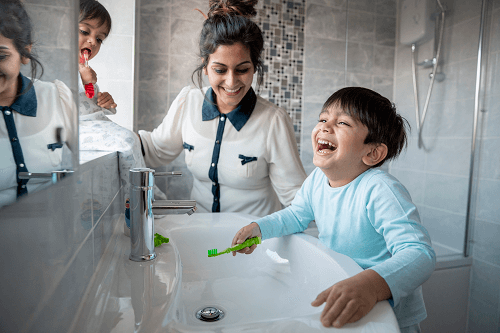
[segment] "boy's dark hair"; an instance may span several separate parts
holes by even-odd
[[[264,42],[261,29],[250,18],[256,15],[254,7],[259,0],[209,0],[210,9],[202,29],[199,42],[200,56],[204,61],[195,70],[192,75],[192,79],[195,84],[194,77],[196,74],[198,78],[198,87],[201,88],[203,79],[202,70],[208,63],[209,56],[221,45],[232,45],[236,43],[241,43],[249,50],[252,63],[257,73],[257,86],[260,87],[263,81],[263,63],[261,56],[264,46]]]
[[[386,158],[373,167],[379,167],[387,160],[393,159],[397,157],[407,145],[407,136],[406,131],[411,129],[408,121],[397,113],[395,105],[386,98],[376,92],[366,88],[358,87],[347,87],[339,90],[330,96],[323,106],[322,112],[327,110],[332,106],[338,106],[348,115],[358,120],[368,128],[368,133],[364,143],[383,143],[387,146],[388,150]]]
[[[99,19],[99,26],[105,25],[108,31],[108,35],[111,30],[112,22],[111,17],[109,13],[104,6],[95,0],[80,0],[80,9],[79,22],[86,20]]]
[[[12,40],[15,47],[20,56],[30,59],[31,69],[31,82],[21,94],[28,91],[33,85],[34,80],[42,76],[43,74],[43,66],[32,48],[29,52],[28,47],[34,44],[32,32],[32,23],[22,3],[18,0],[1,0],[0,5],[0,34],[7,38]],[[40,69],[40,74],[38,74]]]

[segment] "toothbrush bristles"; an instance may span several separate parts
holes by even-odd
[[[213,250],[208,250],[208,256],[213,256],[217,254],[217,249],[211,249]]]

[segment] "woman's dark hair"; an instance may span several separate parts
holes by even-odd
[[[31,69],[31,83],[21,94],[28,91],[33,85],[34,80],[41,77],[43,74],[43,66],[37,56],[33,49],[29,50],[30,46],[34,44],[32,32],[32,23],[22,3],[18,0],[1,0],[0,5],[0,34],[7,38],[12,40],[15,47],[20,56],[30,59]]]
[[[203,82],[202,70],[208,63],[210,55],[216,51],[219,46],[224,45],[232,45],[236,43],[241,43],[249,50],[252,63],[257,73],[257,87],[259,88],[263,81],[263,63],[261,56],[264,46],[264,42],[261,29],[250,18],[256,15],[256,11],[254,7],[259,0],[210,0],[209,3],[210,8],[202,29],[199,42],[199,56],[204,60],[195,70],[192,75],[192,79],[195,85],[194,76],[197,75],[198,87],[201,89]]]
[[[86,20],[99,19],[99,26],[105,25],[108,31],[108,35],[111,30],[112,22],[110,14],[102,4],[95,0],[80,0],[80,9],[79,22]]]
[[[364,143],[383,143],[387,146],[388,150],[386,158],[373,167],[379,167],[387,160],[393,159],[397,157],[407,145],[407,136],[406,131],[411,129],[408,121],[397,113],[395,105],[386,98],[376,92],[366,88],[358,87],[347,87],[337,91],[329,97],[327,101],[323,104],[322,112],[326,111],[332,106],[337,106],[350,116],[358,120],[368,128],[368,133]]]

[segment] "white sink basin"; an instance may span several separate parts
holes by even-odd
[[[231,253],[209,258],[207,254],[209,249],[216,249],[220,252],[231,245],[232,238],[241,227],[251,222],[255,218],[249,215],[230,213],[220,214],[195,214],[188,216],[172,215],[156,223],[155,231],[168,236],[179,252],[182,265],[182,279],[179,291],[163,322],[163,330],[170,332],[332,332],[333,328],[324,328],[318,320],[323,306],[317,308],[310,305],[319,293],[339,281],[356,274],[362,270],[352,259],[326,248],[314,237],[304,234],[296,234],[284,237],[266,240],[250,255],[239,254],[234,258]],[[395,316],[388,302],[384,301],[377,304],[369,314],[356,323],[346,325],[341,332],[399,332]],[[203,322],[196,318],[197,311],[206,307],[216,307],[224,312],[224,318],[213,322]]]

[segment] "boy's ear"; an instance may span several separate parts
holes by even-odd
[[[372,145],[370,150],[367,154],[362,157],[362,160],[364,164],[371,167],[379,163],[384,160],[387,155],[388,151],[388,150],[387,146],[383,143],[377,143],[379,144],[374,144]]]

